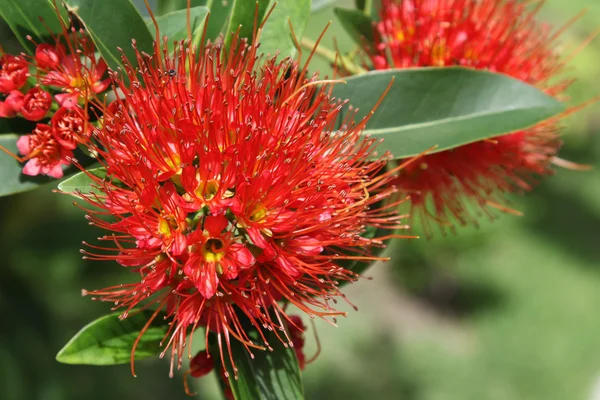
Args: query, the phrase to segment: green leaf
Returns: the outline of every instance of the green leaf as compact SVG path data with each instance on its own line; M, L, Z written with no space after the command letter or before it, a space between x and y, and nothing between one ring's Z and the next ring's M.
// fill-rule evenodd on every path
M264 330L264 334L273 351L252 349L254 359L243 345L235 339L231 339L231 355L238 370L236 380L225 349L225 365L229 375L229 383L236 400L256 399L275 400L283 399L290 400L304 399L302 379L294 349L286 346L278 339L274 332ZM256 343L260 343L258 331L247 321L247 317L239 316L246 330ZM219 351L212 334L211 344L211 354L218 355Z
M215 41L221 34L221 33L226 31L234 2L231 0L226 1L218 0L208 0L206 5L210 11L210 15L208 19L207 34L207 38Z
M133 344L154 312L150 310L132 310L127 318L119 319L120 313L115 313L104 316L90 323L81 329L57 354L56 360L62 363L84 365L112 365L129 363ZM160 313L144 333L137 346L135 354L135 360L139 360L160 354L161 349L160 343L168 330L168 324Z
M342 26L359 46L365 39L369 43L373 43L374 39L373 26L372 27L373 21L369 16L360 10L352 9L339 8L335 7L334 11Z
M207 22L208 22L207 33L206 38L214 41L225 31L227 24L234 2L231 0L191 0L191 7L198 7L203 6L210 10L210 15ZM158 8L158 15L162 15L168 13L179 10L185 10L187 7L187 0L159 0L157 10Z
M292 35L288 21L289 18L295 34L299 41L302 38L310 15L311 4L311 0L279 0L263 27L260 38L260 53L275 55L276 50L280 50L280 59L290 56L294 57L297 51Z
M93 193L95 188L92 186L94 182L90 176L84 172L79 172L74 175L66 179L59 183L58 189L63 192L77 198L81 198L80 194ZM106 178L106 170L102 167L87 169L87 173L88 173L102 179Z
M187 9L174 11L156 18L159 28L161 36L160 41L164 35L168 37L168 41L169 51L172 52L174 47L174 41L178 42L187 38L188 34L187 29ZM190 9L190 20L192 31L192 36L194 40L194 44L198 45L199 38L202 34L204 24L208 11L208 7L194 7ZM147 26L153 37L155 37L155 29L153 21L151 20L146 22Z
M391 81L395 78L392 88L368 123L363 133L377 139L385 139L377 148L382 153L388 149L396 159L416 155L434 146L438 146L434 152L440 151L527 128L563 111L564 105L536 88L505 75L458 67L397 69L371 72L347 78L347 84L335 85L332 96L342 99L350 99L352 106L359 109L354 121L368 115ZM347 111L341 113L341 121Z
M50 182L52 178L39 176L33 177L27 176L22 174L22 170L24 165L20 163L0 149L0 197L18 193L34 189L42 184ZM20 135L9 134L7 135L0 135L0 146L16 154L17 150L16 142Z
M357 9L370 16L373 5L373 1L371 0L355 0L355 5Z
M254 34L254 28L255 15L256 17L256 21L262 21L263 18L270 5L270 1L257 1L257 2L250 0L233 0L233 5L226 30L225 31L225 47L228 48L231 46L232 38L232 33L236 32L239 27L239 38L247 38L250 43L252 41Z
M311 11L312 12L316 12L333 4L337 2L337 0L312 0Z
M158 0L156 10L157 10L156 15L162 15L173 12L179 10L185 10L187 7L187 0ZM208 6L208 3L212 0L191 0L190 4L192 8L202 6Z
M109 66L115 70L122 65L121 60L122 51L132 63L136 58L135 52L132 46L132 39L136 39L136 45L139 51L143 51L149 54L153 54L153 43L152 36L139 12L129 0L67 0L68 8L80 19L93 40L97 48Z
M29 34L36 43L45 43L43 42L55 43L50 34L63 32L61 26L57 11L54 7L51 0L3 0L3 4L0 7L0 15L15 34L17 38L30 55L35 53L35 45L30 41L25 37ZM60 9L63 19L66 20L66 12ZM43 19L43 23L39 20Z

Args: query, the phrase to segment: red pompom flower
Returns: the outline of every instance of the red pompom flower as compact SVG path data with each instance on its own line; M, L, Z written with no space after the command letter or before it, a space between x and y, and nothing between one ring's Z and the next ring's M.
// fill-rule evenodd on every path
M333 127L344 103L328 97L328 81L307 80L295 61L270 59L258 63L257 46L235 39L227 55L219 46L209 45L196 50L182 43L173 58L163 54L158 44L152 57L138 53L135 67L127 62L128 81L114 75L115 92L124 94L106 108L102 126L93 130L93 147L107 172L102 180L89 173L94 182L93 193L80 195L102 211L89 210L91 223L111 232L100 239L113 245L92 246L93 252L83 251L89 259L115 260L139 275L140 281L83 293L114 304L124 310L123 319L135 306L155 304L172 320L165 344L180 367L188 334L200 325L218 336L222 359L232 340L243 342L247 350L271 348L265 339L253 341L240 322L240 315L258 330L271 329L285 344L295 345L284 326L290 321L280 302L289 302L311 316L332 317L346 314L332 308L334 299L344 297L337 287L340 281L355 281L359 275L343 267L346 260L370 262L381 258L372 255L372 248L383 247L382 238L362 237L367 227L396 229L403 227L395 210L397 203L383 206L383 201L396 190L389 184L394 175L382 172L387 159L375 156L375 142L359 135L366 121L355 124L349 119L339 130Z
M538 87L550 95L560 97L571 81L552 81L564 68L563 58L556 52L556 37L547 26L537 23L534 18L538 8L530 9L522 2L511 0L382 0L381 17L375 28L375 46L371 55L373 68L377 69L457 65L503 73ZM422 220L427 235L431 235L431 223L437 224L443 232L457 221L462 225L477 224L477 218L471 214L474 205L492 218L494 208L509 212L514 211L502 205L504 193L529 191L537 177L552 174L551 164L562 143L558 135L556 119L526 130L488 140L468 144L454 149L425 156L418 162L405 168L394 182L401 191L411 193L412 215Z

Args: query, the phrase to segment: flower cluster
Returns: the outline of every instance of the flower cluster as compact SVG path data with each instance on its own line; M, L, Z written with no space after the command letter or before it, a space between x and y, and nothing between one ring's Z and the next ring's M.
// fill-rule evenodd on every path
M380 20L375 27L375 43L370 55L373 69L420 67L440 67L456 65L502 73L536 86L552 96L561 97L571 80L551 80L564 70L564 63L556 49L557 34L551 33L549 28L536 22L534 17L539 7L532 9L522 2L513 0L382 0ZM437 224L443 231L457 221L461 224L477 224L476 216L471 215L473 205L493 218L493 209L513 211L503 205L503 193L528 191L539 176L552 174L551 164L562 143L557 132L556 120L551 120L529 129L426 156L421 160L403 170L395 183L399 189L411 194L412 214L421 219L427 234L431 235L431 223Z
M182 42L173 57L162 53L158 44L152 57L137 52L137 61L127 62L127 80L113 74L114 84L123 95L108 106L101 126L93 131L95 151L107 174L101 178L87 171L94 184L93 192L79 195L95 207L88 212L91 223L110 232L100 239L113 245L89 245L94 251L83 251L89 259L115 260L140 276L138 282L83 292L124 309L123 317L138 304L154 304L172 320L163 355L170 349L173 369L175 359L180 368L188 334L200 325L218 336L222 360L231 340L241 341L249 351L271 349L263 330L269 330L290 347L301 344L301 334L288 335L285 323L292 322L281 303L289 303L313 317L333 317L346 314L332 308L337 298L344 298L338 287L340 281L355 281L359 276L343 265L378 260L372 249L383 247L383 237L363 237L367 227L396 229L403 226L395 210L397 204L383 201L396 191L389 183L395 171L384 172L387 157L375 154L375 142L360 135L366 119L355 125L349 118L337 129L335 124L344 103L328 97L328 81L309 80L294 60L259 59L256 46L236 39L227 54L218 46L208 45L197 50ZM262 338L257 342L249 337L240 319L258 329Z
M68 164L73 151L78 144L86 141L91 131L87 109L87 101L93 95L103 92L108 88L110 80L105 77L107 66L103 60L96 57L93 44L83 31L71 30L68 34L65 27L65 33L52 45L43 43L36 46L35 56L30 59L22 55L3 54L0 58L0 93L6 97L0 103L0 118L10 118L18 116L37 123L31 134L20 137L17 143L18 150L27 162L23 170L23 174L33 176L41 174L59 178L63 175L62 166Z

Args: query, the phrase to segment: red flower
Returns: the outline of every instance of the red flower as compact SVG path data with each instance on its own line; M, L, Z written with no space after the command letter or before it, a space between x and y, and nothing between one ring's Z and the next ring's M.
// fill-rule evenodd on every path
M94 194L82 197L102 211L89 210L92 223L111 232L101 239L114 245L91 247L102 251L86 252L87 258L115 260L139 274L140 282L88 292L97 298L114 303L126 312L142 302L154 302L173 319L165 344L179 367L189 333L199 326L220 336L221 353L229 348L231 340L239 340L249 349L265 350L270 344L251 338L242 326L239 315L259 329L272 330L285 344L294 345L284 328L289 319L278 302L283 299L312 316L327 318L346 314L332 308L332 299L343 297L338 288L338 281L354 281L359 276L341 265L343 260L373 261L372 248L384 246L380 239L362 237L366 226L395 229L400 226L392 205L382 209L378 204L396 190L388 186L392 173L380 173L386 160L369 162L374 156L374 141L360 135L366 120L354 125L349 119L342 129L333 129L342 106L328 96L328 83L304 79L295 61L269 59L259 66L256 46L235 41L225 60L220 46L206 46L197 51L183 44L173 59L156 49L152 58L137 53L137 67L128 69L128 79L114 82L122 96L104 110L103 125L92 133L100 162L107 167L105 180L89 175L95 182ZM113 215L115 221L106 220L105 214Z
M83 143L89 138L91 131L91 127L85 114L84 110L77 106L70 109L62 107L55 113L51 120L52 132L55 139L64 147L71 150L76 148L78 143Z
M206 350L202 350L195 355L190 361L190 374L194 377L201 377L208 374L213 370L214 366L214 358L210 357Z
M45 117L49 110L52 104L52 97L50 94L39 87L34 87L26 94L23 100L23 105L20 110L21 115L25 118L31 121L37 121Z
M95 48L92 41L87 37L84 31L76 31L69 34L64 33L62 36L67 43L71 52L66 53L62 44L54 46L43 44L38 45L35 58L38 68L49 71L40 77L40 83L61 89L64 93L56 95L56 99L61 106L67 108L73 108L81 101L95 94L100 93L106 90L111 80L102 78L108 69L104 60L96 57Z
M207 216L204 220L204 230L198 229L189 236L189 242L196 246L191 252L190 256L183 269L185 273L203 296L208 299L214 296L218 288L219 276L223 275L226 279L232 280L236 279L241 269L247 269L255 263L255 258L245 244L236 242L234 238L234 226L230 226L230 221L223 215L217 216Z
M24 95L17 90L13 90L9 94L4 101L0 101L0 118L11 118L16 116L21 109L23 105L24 99Z
M45 69L55 69L59 67L61 60L65 57L65 53L64 46L60 45L53 46L49 44L44 43L36 46L35 61L38 68Z
M5 54L0 57L0 93L8 93L14 90L20 89L25 83L29 74L28 73L28 62L23 57Z
M555 38L546 26L539 24L533 19L538 8L531 10L522 2L510 0L406 0L402 1L382 0L381 21L377 23L375 48L371 56L374 69L459 65L503 73L538 87L553 96L559 97L571 81L549 81L563 70L563 62L556 50ZM501 205L504 193L529 191L535 181L535 177L552 174L551 163L561 145L555 122L544 122L534 128L484 141L476 142L447 151L431 154L405 169L394 183L402 190L411 193L412 214L422 220L427 234L431 234L431 222L438 224L443 231L457 220L461 225L478 223L469 211L470 205L478 206L491 218L493 209L509 210Z
M66 160L73 155L71 151L61 146L52 136L52 130L50 126L43 124L38 124L31 135L25 135L20 137L17 142L17 147L20 153L26 156L27 162L23 170L23 174L33 176L41 174L50 176L57 179L63 176L62 165L68 165L70 162Z

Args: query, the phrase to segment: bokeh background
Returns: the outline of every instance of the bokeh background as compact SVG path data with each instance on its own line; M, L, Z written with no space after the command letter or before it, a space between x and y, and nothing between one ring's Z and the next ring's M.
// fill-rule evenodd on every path
M373 280L363 280L345 290L358 308L335 327L316 321L323 353L304 371L306 399L408 399L413 400L600 399L600 167L593 171L581 173L562 169L526 197L514 197L512 205L526 214L521 218L507 215L492 223L484 221L479 229L462 229L456 237L397 242L390 251L394 261L372 267L367 273ZM0 199L0 400L182 399L186 398L180 376L168 379L168 362L156 359L137 363L138 379L131 376L128 367L91 367L60 365L54 359L56 353L81 326L107 312L109 306L80 297L80 288L99 288L123 281L125 272L115 264L83 261L78 253L82 240L93 241L100 231L87 225L82 211L72 205L72 198L51 193L52 186L44 186L36 191ZM600 156L600 105L591 106L565 121L563 159L599 165ZM564 47L574 47L600 27L600 3L596 0L548 0L538 17L558 27L585 7L589 11L563 34ZM579 78L569 91L575 104L600 94L600 39L596 39L573 60L570 74ZM311 18L307 36L316 37L328 20L335 20L323 43L331 47L334 35L343 49L350 44L328 7ZM202 399L219 399L214 375L193 383ZM309 357L316 350L310 326L306 350ZM11 45L8 31L2 25L0 44ZM314 70L324 66L317 61Z

